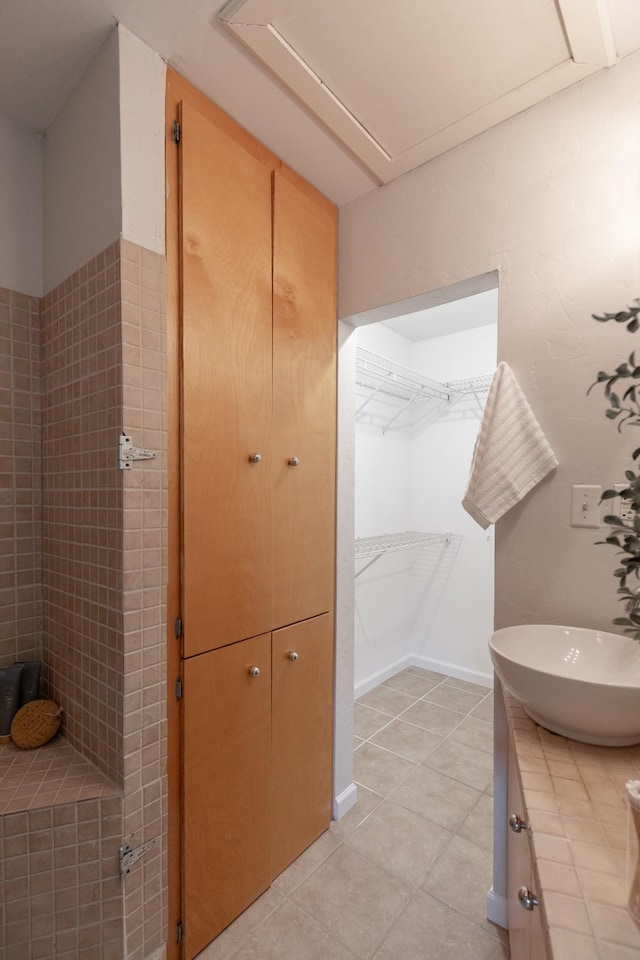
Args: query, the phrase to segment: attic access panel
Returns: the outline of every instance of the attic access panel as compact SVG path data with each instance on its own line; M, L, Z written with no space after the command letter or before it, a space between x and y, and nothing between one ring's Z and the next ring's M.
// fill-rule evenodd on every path
M385 183L615 61L615 50L604 0L483 0L482 5L463 0L449 0L446 4L413 0L393 4L388 0L230 0L217 16Z

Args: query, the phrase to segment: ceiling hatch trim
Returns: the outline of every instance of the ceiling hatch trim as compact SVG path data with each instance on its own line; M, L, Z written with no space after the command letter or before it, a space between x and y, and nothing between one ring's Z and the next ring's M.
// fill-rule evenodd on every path
M309 65L273 23L301 0L229 0L218 13L218 19L261 59L363 163L383 183L388 182L597 71L616 62L616 53L607 0L557 0L559 28L563 29L570 53L567 59L446 126L405 150L392 156Z

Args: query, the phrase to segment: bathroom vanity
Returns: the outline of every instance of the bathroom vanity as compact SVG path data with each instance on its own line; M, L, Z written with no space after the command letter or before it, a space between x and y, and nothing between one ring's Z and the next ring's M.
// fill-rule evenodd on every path
M583 960L627 960L640 956L640 930L626 909L627 895L626 868L627 825L625 781L640 778L640 745L623 748L593 746L550 733L532 721L513 697L505 693L508 734L507 815L501 829L506 832L507 866L507 910L512 960L563 960L574 957Z

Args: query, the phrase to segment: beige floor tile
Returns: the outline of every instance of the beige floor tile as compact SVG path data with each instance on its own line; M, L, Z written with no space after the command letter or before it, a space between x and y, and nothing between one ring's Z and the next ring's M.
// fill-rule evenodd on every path
M421 765L409 774L389 795L389 799L438 824L448 830L456 831L480 797L479 791L456 781L436 771Z
M506 960L509 955L508 947L498 939L487 933L471 921L423 891L417 891L411 902L393 927L381 946L374 955L373 960Z
M488 722L493 723L494 713L494 703L492 697L487 697L479 703L471 712L471 716Z
M460 836L456 836L438 859L423 882L422 888L477 923L486 925L486 897L492 882L492 854L484 850Z
M353 738L353 749L355 750L364 742L365 742L362 738L355 736Z
M417 763L422 762L442 743L442 737L420 727L406 723L399 719L395 719L372 737L372 742Z
M492 755L493 755L493 727L491 723L474 717L467 717L452 733L451 738Z
M359 704L387 714L394 717L402 712L412 705L416 700L416 698L400 691L386 686L379 686L357 699Z
M366 740L391 721L389 715L362 705L356 702L354 706L354 734L360 738Z
M368 789L362 785L357 786L357 803L338 821L333 821L330 826L330 831L338 840L343 841L356 829L383 800L382 796Z
M491 688L480 684L458 679L454 677L447 677L445 681L446 685L454 686L454 687L484 696L485 696L490 692Z
M424 699L429 702L438 704L463 714L467 714L481 703L482 698L476 694L458 688L445 683L436 687L425 695Z
M383 686L389 687L415 697L419 699L435 687L440 681L425 677L419 676L406 670L384 682Z
M197 960L227 960L238 948L242 942L250 936L257 927L277 910L283 903L283 897L278 891L271 887L239 916L234 922L223 931L202 951L197 955Z
M441 736L449 734L464 718L463 714L424 700L419 700L402 715L402 720L419 726Z
M425 765L446 774L452 778L482 791L491 783L493 774L493 756L468 746L463 743L447 738L424 760Z
M288 900L276 912L271 915L234 955L234 960L303 960L354 960L354 954L339 943L315 920Z
M362 745L354 755L354 778L356 782L379 794L385 796L409 773L415 768L415 764L405 759L388 752L368 741Z
M452 833L399 805L385 801L351 834L347 842L350 846L398 876L417 887L423 881L429 870L452 837Z
M458 834L465 839L472 842L490 854L493 852L493 799L485 793L479 799L458 830Z
M446 675L416 666L412 666L407 668L406 672L412 673L417 676L430 679L436 682L442 682L447 679Z
M284 896L288 896L305 880L337 849L341 842L340 838L328 830L309 847L273 881L272 887Z
M400 915L412 893L411 885L378 866L345 844L338 849L293 895L293 900L306 912L315 918L343 944L360 958L368 957L382 939L392 922Z

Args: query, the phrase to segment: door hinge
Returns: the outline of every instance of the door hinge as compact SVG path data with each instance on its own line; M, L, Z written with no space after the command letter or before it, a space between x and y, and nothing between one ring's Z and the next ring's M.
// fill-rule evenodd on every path
M172 126L172 139L175 145L179 145L181 138L181 125L178 120L174 120Z
M175 635L176 639L181 639L183 636L183 632L184 626L182 618L180 616L176 616L174 624Z
M184 934L184 929L182 921L178 920L175 925L174 939L177 944L182 943Z
M129 875L133 866L155 843L155 839L151 839L137 848L133 848L131 841L126 841L119 849L120 878L123 879Z
M181 700L183 695L183 683L182 679L178 678L175 685L175 692L176 700Z

